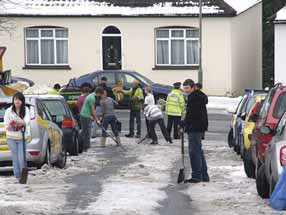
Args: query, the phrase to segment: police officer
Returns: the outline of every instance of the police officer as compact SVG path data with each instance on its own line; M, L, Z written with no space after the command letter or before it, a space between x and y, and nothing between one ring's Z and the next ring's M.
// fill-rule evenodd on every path
M178 130L178 127L181 121L181 118L184 110L185 104L184 96L183 91L179 88L181 88L181 83L179 82L177 82L173 84L174 88L170 93L167 98L166 105L166 113L168 117L167 130L169 134L170 137L171 135L172 128L174 125L174 139L178 139L180 138Z

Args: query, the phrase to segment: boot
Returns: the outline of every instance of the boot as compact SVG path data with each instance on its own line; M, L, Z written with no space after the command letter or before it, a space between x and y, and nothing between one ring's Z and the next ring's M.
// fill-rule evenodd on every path
M121 141L120 136L118 136L116 137L117 145L115 146L121 146Z
M106 146L106 137L102 137L100 143L101 141L101 146L104 147Z

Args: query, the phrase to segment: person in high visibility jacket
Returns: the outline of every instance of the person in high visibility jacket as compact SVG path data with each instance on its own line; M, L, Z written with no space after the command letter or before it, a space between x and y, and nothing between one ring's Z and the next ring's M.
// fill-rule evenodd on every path
M129 95L130 97L130 110L129 129L129 134L125 135L125 136L129 138L134 137L134 121L136 118L137 132L135 137L138 138L142 137L141 136L141 111L143 108L144 99L143 90L140 88L139 83L137 80L134 80L132 89L127 90L123 90L123 93Z
M180 82L176 82L175 84L174 82L174 88L169 94L167 98L166 105L165 110L166 108L166 113L168 117L167 130L170 136L171 136L172 127L174 127L174 139L180 139L178 128L179 125L181 121L182 116L184 111L185 105L184 95L183 92L180 88L181 87L181 83Z

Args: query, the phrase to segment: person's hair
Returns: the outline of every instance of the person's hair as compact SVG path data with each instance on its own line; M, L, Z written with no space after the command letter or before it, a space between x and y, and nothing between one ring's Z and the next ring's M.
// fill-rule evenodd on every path
M83 87L81 90L82 93L89 93L90 92L90 88L88 87Z
M25 106L26 108L25 102L25 98L23 94L19 92L18 92L13 96L12 103L12 111L17 114L16 109L15 103L15 99L17 99L21 101L22 103L20 108L19 117L23 119L24 119L25 115L26 115L26 111Z
M193 80L191 79L186 79L183 84L183 86L187 86L194 87L195 84Z
M53 88L56 90L62 89L61 88L60 84L56 83Z
M202 89L202 84L200 83L196 83L196 87L199 89Z
M101 81L107 81L107 79L104 75L101 79Z
M101 87L97 87L95 91L97 95L98 94L103 95L104 93L104 89Z
M150 87L145 87L145 89L148 93L152 93L152 88Z

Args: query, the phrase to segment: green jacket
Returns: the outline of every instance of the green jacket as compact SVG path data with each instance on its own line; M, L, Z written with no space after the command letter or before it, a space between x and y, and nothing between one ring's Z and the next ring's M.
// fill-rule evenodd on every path
M182 90L178 89L173 89L170 93L167 98L166 105L165 110L166 108L166 114L172 116L182 116L183 112L184 112L185 104L184 96Z
M123 92L131 97L130 100L130 109L133 110L138 111L142 110L143 107L144 97L142 89L139 87L134 91L133 88L131 88L128 90L124 90Z

